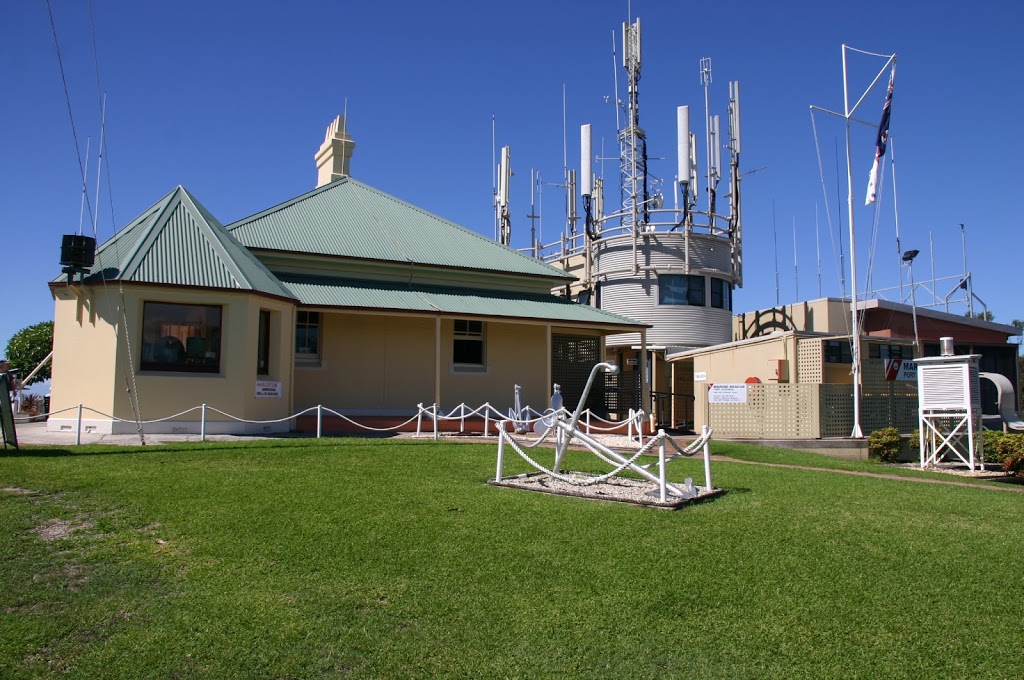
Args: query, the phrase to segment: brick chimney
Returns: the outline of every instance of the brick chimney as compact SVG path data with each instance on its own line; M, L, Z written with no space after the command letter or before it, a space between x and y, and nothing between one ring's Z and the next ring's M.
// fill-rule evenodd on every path
M318 173L317 187L318 187L349 175L349 168L351 156L356 144L347 133L345 117L339 114L327 128L325 139L315 157Z

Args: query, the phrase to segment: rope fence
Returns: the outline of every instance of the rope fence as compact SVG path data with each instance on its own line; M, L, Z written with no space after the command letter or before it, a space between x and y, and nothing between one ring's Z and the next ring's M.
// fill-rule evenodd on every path
M83 404L69 407L46 413L14 417L15 424L44 420L61 414L74 413L76 445L80 445L83 432L83 421L86 411L114 423L131 423L143 427L160 423L175 421L199 411L199 432L201 441L206 441L209 422L222 423L228 421L252 425L271 425L291 421L309 414L316 414L316 438L323 438L324 414L338 418L353 426L369 432L382 433L399 431L416 421L415 437L424 436L424 420L433 439L440 438L440 423L447 421L459 421L459 432L465 432L467 418L483 418L483 437L499 435L511 428L514 433L526 434L540 423L544 430L542 436L527 446L532 448L545 440L556 421L573 415L563 407L557 411L550 409L542 412L525 405L518 414L511 407L506 415L488 402L473 409L463 402L445 414L436 403L428 406L418 403L416 413L398 425L379 427L359 421L338 411L323 405L312 406L282 418L263 420L244 419L204 403L165 417L138 421L118 417ZM603 434L621 431L625 425L627 437L642 446L644 441L643 427L647 417L644 411L631 409L627 421L609 421L587 409L581 415L580 428L587 434ZM211 420L208 415L212 412L227 420Z

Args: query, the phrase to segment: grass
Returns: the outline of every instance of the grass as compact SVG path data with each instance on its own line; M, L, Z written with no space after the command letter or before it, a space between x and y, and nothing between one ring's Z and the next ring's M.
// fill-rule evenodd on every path
M0 457L0 488L33 492L0 491L0 675L83 677L533 677L540 676L641 677L947 676L1010 677L1024 675L1019 624L1024 616L1017 566L1024 557L1023 495L992 491L723 462L714 466L714 481L727 495L674 513L485 486L494 471L495 445L377 439L187 444L131 448L28 449ZM673 476L703 478L699 461L680 460ZM722 442L715 453L737 454ZM57 536L43 541L40 527Z

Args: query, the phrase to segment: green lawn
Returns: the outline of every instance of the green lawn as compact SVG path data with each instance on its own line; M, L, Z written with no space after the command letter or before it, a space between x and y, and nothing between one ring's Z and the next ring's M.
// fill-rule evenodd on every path
M484 485L494 472L496 445L346 439L190 444L140 448L27 449L0 457L0 674L7 677L447 677L1018 677L1023 676L1021 570L1024 559L1023 494L722 462L714 464L714 484L728 490L723 497L675 512L541 495ZM700 461L682 459L673 476L702 478ZM81 528L45 541L36 529Z

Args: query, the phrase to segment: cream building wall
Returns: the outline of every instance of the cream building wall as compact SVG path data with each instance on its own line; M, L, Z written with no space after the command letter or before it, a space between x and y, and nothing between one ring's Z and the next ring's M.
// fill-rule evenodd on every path
M322 356L320 364L296 365L295 401L297 410L320 405L351 415L413 415L418 404L432 405L439 387L441 407L449 410L464 402L474 408L486 402L504 411L513 404L515 384L522 386L524 403L546 406L549 388L545 386L549 361L545 325L494 321L484 321L485 365L484 370L462 369L452 364L454 318L440 318L440 375L437 371L436 317L322 312Z
M77 406L80 401L87 409L83 414L83 430L104 433L132 433L137 430L126 385L134 384L143 421L164 418L204 404L243 420L252 421L282 419L291 413L292 360L294 339L294 312L292 303L246 292L168 287L125 285L123 300L127 318L133 371L129 370L129 349L123 333L116 334L122 299L115 287L76 286L81 296L97 312L92 316L70 288L55 289L54 378L51 391L51 411L75 407L75 412L65 412L49 419L48 429L73 431L77 426ZM144 303L149 302L221 306L221 340L219 373L205 373L140 370ZM207 433L230 432L254 433L287 431L290 423L240 423L208 410ZM260 309L270 311L271 330L269 375L257 375L257 345ZM197 410L166 422L146 424L145 432L199 432L201 415ZM280 397L256 397L256 381L278 382ZM127 421L118 422L108 416Z

